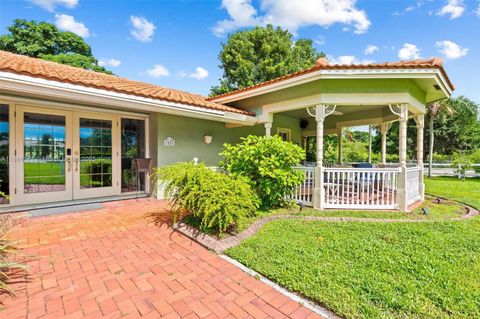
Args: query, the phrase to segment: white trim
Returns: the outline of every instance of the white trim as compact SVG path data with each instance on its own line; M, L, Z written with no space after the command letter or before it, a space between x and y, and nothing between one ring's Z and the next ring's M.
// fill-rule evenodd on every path
M287 100L264 105L262 108L262 114L271 113L276 113L299 109L314 105L321 104L348 105L378 105L399 104L409 104L415 109L416 113L425 113L425 105L419 101L408 92L400 92L398 93L332 93L316 94L311 96ZM362 111L360 107L358 111Z
M143 97L77 85L10 73L6 72L0 72L0 86L3 91L9 91L22 94L32 94L41 96L45 98L58 98L77 101L81 103L86 103L101 104L111 107L120 107L139 111L158 112L176 115L203 118L226 122L239 123L243 123L252 125L256 122L255 117L226 111L216 110L184 104L165 101L157 99Z
M282 127L277 127L276 134L280 136L280 134L286 134L287 138L286 141L291 141L291 129Z
M212 99L212 101L223 103L231 102L263 94L320 79L372 79L401 78L418 79L433 78L440 86L445 95L450 96L452 92L447 83L446 80L438 69L427 68L425 69L352 69L322 70L316 71L277 82L222 97Z
M110 109L106 108L93 107L75 104L66 103L62 102L52 101L27 97L21 97L11 96L5 95L0 93L0 101L7 101L6 103L16 104L29 106L42 107L67 111L75 111L92 112L104 114L114 114L119 115L123 117L135 118L140 119L148 119L149 117L148 113L140 112L135 112L137 113L127 111Z

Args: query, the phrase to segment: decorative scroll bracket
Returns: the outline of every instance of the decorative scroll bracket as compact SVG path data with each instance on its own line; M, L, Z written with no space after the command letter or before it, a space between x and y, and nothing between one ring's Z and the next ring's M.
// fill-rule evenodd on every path
M311 106L306 109L308 114L313 117L317 120L323 120L328 116L335 112L336 106L337 105L326 105L320 104L322 105ZM317 114L317 110L321 110L320 114Z
M395 104L393 105L389 105L390 111L394 114L400 117L400 120L403 120L404 112L403 113L404 108L407 108L407 105L405 104ZM407 118L408 116L408 110L407 112Z

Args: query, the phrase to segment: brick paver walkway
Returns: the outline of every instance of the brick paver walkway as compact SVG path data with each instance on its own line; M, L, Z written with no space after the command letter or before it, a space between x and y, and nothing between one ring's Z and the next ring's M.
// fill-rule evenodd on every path
M13 287L17 292L17 298L0 294L0 300L6 309L0 313L0 318L94 318L98 317L119 318L136 318L142 316L153 318L305 318L321 318L309 310L281 294L266 284L249 276L231 264L180 234L172 231L165 223L168 219L166 203L149 199L140 199L107 203L101 210L28 219L13 230L10 237L24 240L24 253L41 257L29 262L32 269L27 281L24 277L13 278Z

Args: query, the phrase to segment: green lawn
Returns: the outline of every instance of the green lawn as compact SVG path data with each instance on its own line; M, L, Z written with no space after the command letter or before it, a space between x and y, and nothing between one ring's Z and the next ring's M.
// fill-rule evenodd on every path
M472 206L480 210L480 178L470 178L462 181L455 177L435 177L430 179L428 178L425 179L426 189L427 193L454 199L458 201Z
M440 221L425 223L313 222L295 220L279 220L266 224L257 235L244 241L240 246L229 249L227 254L284 286L303 294L346 318L480 318L480 219L474 219L460 222ZM473 204L480 202L480 194L471 188L479 185L477 180L463 182L458 180L441 178L428 181L428 192ZM344 215L351 216L354 212L348 212ZM453 214L446 209L445 215ZM330 214L340 215L338 211Z

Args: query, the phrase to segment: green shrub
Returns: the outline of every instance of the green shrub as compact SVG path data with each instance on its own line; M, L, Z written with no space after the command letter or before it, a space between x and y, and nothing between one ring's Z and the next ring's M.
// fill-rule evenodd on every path
M463 180L465 180L466 174L468 170L472 169L471 157L463 153L455 153L454 152L453 157L452 167L456 168L455 173Z
M448 155L441 154L435 153L433 153L432 158L433 162L436 163L448 163L451 159L452 158Z
M225 158L221 165L224 169L233 175L247 177L252 187L256 192L261 201L261 209L268 209L285 205L287 203L286 196L291 194L298 185L303 181L304 177L303 173L292 168L298 165L305 157L304 151L298 146L289 142L285 142L278 136L269 137L250 136L243 138L241 143L235 145L225 144L221 155Z
M199 220L201 229L213 229L221 233L230 228L235 228L237 223L241 218L253 216L258 208L258 198L244 178L232 176L213 171L202 164L195 165L191 163L182 162L156 169L153 179L163 184L165 196L171 198L174 215L174 220L178 220L186 213L190 213Z

